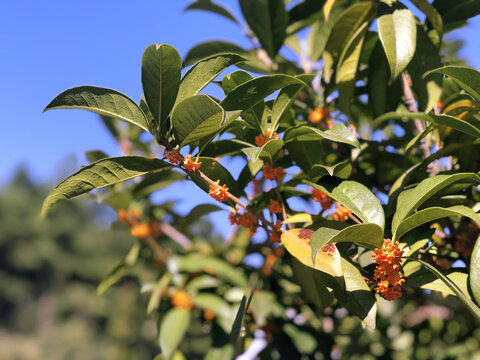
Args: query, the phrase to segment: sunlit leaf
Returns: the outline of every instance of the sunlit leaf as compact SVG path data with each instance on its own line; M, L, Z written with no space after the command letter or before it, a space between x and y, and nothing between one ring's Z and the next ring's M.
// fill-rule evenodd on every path
M166 313L161 322L159 331L160 333L159 338L159 342L162 354L167 360L173 354L182 340L190 324L191 318L191 313L190 309L184 308L172 308Z

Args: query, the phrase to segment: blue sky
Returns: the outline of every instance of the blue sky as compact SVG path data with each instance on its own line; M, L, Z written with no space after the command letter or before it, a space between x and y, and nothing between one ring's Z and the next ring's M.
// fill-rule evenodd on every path
M0 17L0 53L2 64L0 68L0 118L3 126L0 135L1 148L0 183L5 183L20 164L26 165L37 180L54 182L87 161L83 156L85 150L101 149L112 155L119 155L118 148L103 128L96 115L81 110L56 110L42 114L43 108L58 94L68 88L81 85L94 85L112 88L125 93L137 101L141 94L140 69L142 53L147 46L153 43L167 43L175 46L183 57L193 45L203 41L218 39L228 40L248 47L249 43L235 24L220 17L201 11L181 12L191 0L165 1L142 1L137 3L108 0L72 2L66 1L19 1L3 2ZM480 34L480 20L477 16L467 28L453 32L451 37L464 39L467 43L461 54L472 66L480 68L480 40L476 34ZM234 13L239 14L237 0L216 0L228 6ZM65 172L59 172L59 166L63 166Z

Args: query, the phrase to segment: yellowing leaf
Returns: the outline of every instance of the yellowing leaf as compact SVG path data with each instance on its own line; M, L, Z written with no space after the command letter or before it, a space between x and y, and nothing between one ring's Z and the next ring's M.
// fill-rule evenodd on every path
M313 217L311 214L305 213L299 213L287 218L284 222L285 224L296 223L308 223L313 222Z
M328 244L321 248L318 252L315 259L315 266L312 261L311 252L310 239L314 231L309 229L294 229L283 233L281 237L281 241L289 253L305 265L329 274L335 277L342 277L344 273L340 255L335 245L333 244Z
M333 4L334 6L335 0L327 0L323 8L324 18L325 16L325 21L328 21L328 18L330 14Z

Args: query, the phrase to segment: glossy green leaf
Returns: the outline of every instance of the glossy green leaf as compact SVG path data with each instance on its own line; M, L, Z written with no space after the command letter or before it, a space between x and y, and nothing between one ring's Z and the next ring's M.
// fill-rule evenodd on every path
M233 195L238 196L239 194L239 189L235 180L228 170L223 166L214 158L203 157L199 157L199 160L202 164L200 170L207 176L214 181L220 180L219 184L221 187L224 183ZM209 191L209 185L202 180L196 177L198 176L192 174L192 180L201 188L208 193Z
M450 295L457 296L448 285L439 278L434 278L431 282L429 276L427 281L422 281L422 283L419 287L422 289L437 291L441 292L444 295ZM468 274L459 272L451 272L445 275L445 276L454 283L461 290L463 294L468 294ZM413 285L411 279L415 284L415 275L412 275L409 279L408 286L416 287ZM428 275L432 275L429 272Z
M136 103L125 95L112 89L90 86L81 86L66 90L53 99L43 111L54 109L81 109L90 111L102 115L128 122L138 126L149 132L146 116Z
M371 224L357 224L349 226L340 231L323 227L322 227L315 231L311 237L312 260L314 263L316 255L321 248L327 244L342 242L349 242L367 248L378 248L382 246L384 238L383 229L376 224L369 223Z
M446 217L453 216L462 216L470 218L476 222L480 227L480 216L473 210L465 206L454 206L449 208L435 207L431 207L421 210L406 218L399 224L392 238L395 239L400 238L404 234L414 228L421 225L429 222L435 220Z
M308 174L313 181L318 181L321 177L326 176L335 176L343 179L347 179L350 175L352 171L352 166L349 160L344 161L331 166L316 164L312 167Z
M379 117L374 120L374 125L375 127L389 119L399 119L403 118L414 119L420 119L425 121L431 123L448 126L454 129L462 132L476 137L480 137L480 129L471 123L467 121L448 115L439 115L420 113L399 113L391 112L383 115Z
M444 0L434 0L432 5L436 7L442 17L444 24L451 24L460 23L460 26L468 19L477 15L480 14L480 0L458 0L454 1Z
M220 131L224 120L224 112L221 106L219 105L207 95L195 95L184 100L176 106L172 114L172 125L175 138L180 147L193 143L208 136Z
M344 181L334 178L323 177L317 184L308 181L304 182L323 192L349 209L360 218L363 222L377 224L380 228L384 229L385 219L383 208L374 194L366 187L364 185L354 181Z
M439 13L435 7L426 0L411 0L412 3L427 16L427 18L430 22L437 33L440 39L442 38L443 34L443 21L442 17Z
M169 45L163 44L151 44L144 52L142 59L142 86L147 104L154 117L157 122L157 126L163 122L169 114L175 102L180 82L181 58L176 49Z
M254 1L248 0L240 0L239 3L242 13L248 25L257 37L263 48L272 59L275 56L283 44L286 37L286 29L289 20L283 0L258 0Z
M102 151L98 150L93 150L95 151L87 151L85 154L88 160L92 163L102 159L110 157L107 154Z
M480 235L476 241L471 257L470 267L469 274L469 281L470 287L477 304L480 304Z
M233 89L242 84L248 81L253 79L252 75L245 71L241 70L238 70L234 72L225 76L222 80L222 87L225 93L226 94L230 93Z
M121 279L128 274L128 267L123 260L113 267L97 287L97 295L101 296L112 286L118 282Z
M437 68L442 64L440 52L437 46L433 44L427 33L424 31L422 26L417 25L417 35L416 40L417 44L415 54L408 66L407 69L412 81L412 86L418 101L418 107L420 111L429 112L434 108L442 93L442 76L439 74L431 74L424 76L427 71Z
M41 216L45 217L53 205L60 200L65 200L88 192L92 190L115 184L141 175L172 166L160 160L133 156L124 156L126 157L109 158L103 159L89 165L83 167L77 172L58 184L50 193L44 201L42 207Z
M355 136L346 126L342 124L338 124L330 129L323 131L313 127L302 125L295 127L288 128L285 132L284 136L284 140L286 143L290 141L296 140L303 141L312 141L326 139L337 142L349 144L350 145L359 148L360 144Z
M147 314L149 314L155 310L159 308L161 300L162 292L166 289L169 284L171 280L171 274L167 272L158 280L158 282L154 284L151 290L151 294L147 307Z
M214 312L217 317L217 320L224 330L226 332L230 331L234 320L234 314L230 306L224 299L219 296L215 294L209 293L200 293L192 297L192 301L195 305L197 307L204 310L210 310Z
M243 149L244 153L249 157L251 161L255 161L259 158L273 165L275 159L279 152L282 148L284 143L282 139L272 139L266 143L261 147L251 147Z
M238 22L231 12L224 7L210 0L196 0L184 9L186 10L201 10L211 12L221 16L232 21L238 25Z
M159 333L159 342L162 354L167 360L174 353L182 340L190 325L191 317L191 313L190 309L182 308L171 308L165 315L160 325Z
M322 75L326 82L329 84L334 67L342 53L347 48L347 44L352 41L352 39L361 26L365 27L365 23L370 23L374 15L374 9L373 4L369 1L362 1L352 5L345 10L338 17L328 39L323 55L324 63L324 72ZM356 45L352 48L355 49Z
M410 10L402 6L395 5L391 7L380 2L378 9L379 15L377 19L377 25L380 39L384 49L391 71L391 78L394 79L404 70L414 55L416 44L416 25L415 20Z
M411 258L410 260L419 262L424 266L431 272L439 279L446 284L446 285L459 299L469 310L473 315L480 319L480 308L472 302L468 295L463 292L458 285L449 278L443 274L437 269L432 265L424 261L419 259L415 259Z
M459 183L466 184L465 187L474 184L480 183L480 177L473 173L458 173L460 174L446 175L437 175L426 179L420 182L415 188L402 192L398 198L396 211L392 221L392 233L395 234L401 222L411 214L428 199L445 188L455 183Z
M228 67L244 60L240 55L234 54L217 54L201 60L195 64L192 68L189 69L182 79L178 91L178 95L175 103L179 103L186 98L195 95L213 80L224 70Z
M233 89L224 99L221 103L222 107L226 110L241 110L245 111L251 108L258 103L264 100L270 94L285 87L293 84L306 85L303 81L295 77L286 75L282 75L278 75L264 76L253 79L242 84Z
M344 278L346 291L346 295L344 299L342 299L343 304L348 310L361 318L363 327L370 331L374 330L376 326L376 322L377 304L375 296L366 283L364 278L358 269L346 259L342 258L342 266L344 270Z
M431 71L426 74L438 73L446 75L452 79L476 100L480 102L480 72L472 68L465 66L450 65L448 66L442 67Z

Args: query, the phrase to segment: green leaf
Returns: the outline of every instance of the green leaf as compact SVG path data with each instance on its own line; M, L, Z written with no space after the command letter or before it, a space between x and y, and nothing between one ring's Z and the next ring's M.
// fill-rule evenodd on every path
M144 52L142 59L142 84L145 98L149 108L157 122L157 126L163 122L169 114L175 102L180 82L181 58L176 49L169 45L163 44L151 44Z
M190 309L182 308L172 308L167 312L162 321L160 327L159 342L162 354L167 360L174 353L182 340L190 325L191 319L191 313Z
M284 141L287 143L294 140L305 141L312 141L326 139L342 143L345 143L355 147L360 148L360 144L355 136L346 126L342 124L338 124L330 129L323 131L313 127L302 125L297 126L288 128L285 132L284 137Z
M415 20L410 10L399 4L398 3L391 7L381 2L378 7L378 12L377 25L380 39L384 49L391 71L391 79L395 79L406 67L414 55L416 44L416 25Z
M285 87L293 84L306 85L302 80L292 76L278 74L278 75L263 76L248 81L238 86L228 93L228 94L221 103L222 107L226 110L241 110L246 111L265 99L269 95L274 92Z
M419 24L417 27L417 44L415 54L408 66L407 69L412 81L413 88L418 100L418 106L421 111L428 112L433 109L435 105L442 93L442 78L440 74L431 74L424 76L425 72L441 66L441 58L438 47L433 44L428 35Z
M172 125L175 138L180 148L188 144L191 144L208 136L216 133L220 131L223 125L224 119L224 112L221 106L219 105L207 95L195 95L185 99L176 106L172 114Z
M239 23L234 16L224 7L210 0L196 0L185 8L185 11L190 10L201 10L211 12L221 16L232 21L237 24Z
M217 321L224 330L226 332L230 331L232 324L234 320L233 316L234 314L230 306L224 299L219 296L215 294L207 293L201 293L192 297L192 301L196 307L206 310L210 310L214 312L217 317Z
M290 323L288 323L283 326L283 329L290 338L293 344L298 351L302 354L309 355L313 353L318 346L317 339L311 333L306 331L302 331L297 327Z
M375 296L370 289L359 270L355 266L342 257L342 266L344 270L344 277L346 292L346 296L340 301L348 310L362 319L362 326L372 332L376 326L376 322L377 304Z
M353 243L366 248L378 248L382 246L384 238L383 229L376 224L369 223L371 224L358 224L352 225L340 231L328 228L322 227L315 231L311 237L312 261L315 262L315 259L318 252L324 245L332 243L345 242Z
M478 305L480 302L480 235L476 241L471 257L469 277L469 283L474 297Z
M412 229L425 223L445 217L454 216L463 216L471 218L473 220L480 226L480 216L475 211L468 207L459 205L447 208L436 207L432 207L421 210L408 217L401 222L398 226L392 238L395 239L400 238L404 234Z
M392 234L396 234L400 223L411 214L422 204L427 200L448 186L457 183L468 184L468 185L480 183L480 177L473 173L458 173L460 174L448 175L437 175L426 179L421 182L414 188L403 192L399 195L397 203L397 209L392 220Z
M273 164L279 152L282 148L284 143L282 139L271 139L261 147L251 147L243 149L244 153L249 157L251 161L255 161L259 158L271 164Z
M286 37L286 29L289 20L283 0L258 0L254 1L248 0L240 0L239 3L242 13L250 29L254 32L263 48L272 59L275 56L283 44Z
M217 211L223 210L223 208L213 204L200 204L196 206L195 206L186 217L187 222L192 222L196 221L201 217Z
M347 44L352 41L352 39L359 29L372 21L374 14L374 9L373 4L369 1L362 1L352 5L345 10L341 14L337 19L328 39L323 55L324 63L324 72L323 77L328 84L330 81L334 65L338 60L341 55L347 48Z
M473 302L453 281L443 274L432 265L422 260L418 259L410 258L410 260L419 262L424 266L438 278L447 285L447 286L459 299L467 308L473 315L480 319L480 309Z
M188 282L186 286L185 285L185 290L188 291L192 290L197 291L202 289L211 288L217 288L221 283L218 279L212 276L206 275L199 275Z
M181 173L170 171L159 171L154 173L148 174L145 175L140 182L135 184L131 189L131 193L134 198L139 199L147 196L157 190L164 188L169 185L176 181L185 180L185 175ZM170 167L165 167L164 170L170 169Z
M480 0L458 0L454 1L442 0L435 0L432 5L436 7L442 17L444 24L459 22L464 22L468 19L477 15L480 14Z
M403 118L412 119L418 119L423 120L430 123L449 126L454 129L462 132L476 137L480 137L480 129L473 125L469 122L449 115L439 115L420 113L403 113L389 112L375 119L373 123L375 127L387 120L392 119L399 119Z
M275 130L277 125L287 113L293 104L301 90L303 89L304 85L302 84L294 84L285 87L280 91L273 105L272 110L271 122L270 126L273 132ZM306 82L310 79L305 79Z
M233 53L238 54L243 56L246 52L246 50L236 44L224 41L209 41L198 44L189 50L189 52L185 55L182 66L185 67L194 64L199 61L206 58L216 55L224 53Z
M171 273L167 272L158 280L158 282L154 284L151 290L151 295L147 307L147 314L149 314L155 310L159 308L161 300L162 292L166 289L169 284L171 280Z
M424 75L426 76L433 73L438 73L443 74L448 76L452 79L462 88L474 98L475 100L480 102L480 72L472 68L465 66L450 65L433 70Z
M437 33L440 39L442 39L443 33L443 22L442 17L439 13L435 7L426 0L411 0L412 3L427 16L427 18L430 22Z
M146 131L149 131L146 116L135 102L125 95L112 89L90 86L81 86L66 90L53 99L43 111L54 109L81 109L90 111L101 115L110 117L131 123L140 127Z
M230 342L235 346L237 343L240 335L244 320L247 310L250 305L252 299L253 293L253 288L249 288L245 290L245 294L242 298L237 312L234 320L230 334Z
M245 59L236 54L219 54L217 55L213 55L198 62L191 68L187 72L183 77L180 84L176 101L176 103L179 103L186 98L196 94L219 75L224 70L230 66L242 61Z
M312 167L308 174L313 181L318 181L321 177L326 176L335 176L343 179L347 179L350 175L352 171L352 166L349 160L344 161L331 166L316 164Z
M314 183L307 181L304 182L325 193L349 209L360 218L363 222L376 224L384 230L385 218L383 208L373 193L366 186L354 181L342 181L338 179L323 177L318 183Z
M100 296L104 294L109 288L115 284L122 278L128 274L128 267L123 260L121 261L114 266L100 283L97 287L97 295Z
M107 154L100 150L95 150L93 151L87 151L85 154L88 160L92 163L102 159L110 157Z
M238 197L240 189L239 189L235 180L228 170L220 164L217 160L213 158L203 157L199 157L199 161L202 163L200 170L208 177L214 181L220 180L219 184L221 187L224 183L229 190L229 192ZM209 191L209 185L205 183L202 179L200 179L194 174L192 174L192 180L201 188L208 193Z
M225 76L222 80L222 87L226 95L232 91L233 89L242 84L248 81L253 79L252 75L245 71L241 70L238 70L234 72Z
M77 172L66 179L56 186L44 200L40 216L45 217L53 205L60 200L68 199L88 192L92 190L115 184L141 175L172 166L160 160L133 156L124 156L126 157L109 158L103 159L89 165L83 167Z

